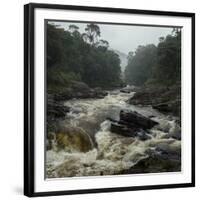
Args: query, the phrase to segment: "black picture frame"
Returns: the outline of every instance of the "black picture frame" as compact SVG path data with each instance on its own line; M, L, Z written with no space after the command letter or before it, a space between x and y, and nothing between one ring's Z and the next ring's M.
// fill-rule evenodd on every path
M24 6L24 195L30 197L43 196L64 195L81 194L88 193L111 192L116 192L155 189L172 188L195 187L195 13L177 12L173 12L146 10L125 9L117 8L93 7L79 6L67 5L45 4L41 4L31 3ZM192 136L191 134L192 140L192 159L191 163L192 171L192 179L191 183L172 184L162 185L150 185L127 187L107 188L91 189L79 190L57 191L35 192L34 171L35 158L34 151L34 133L35 129L34 124L34 101L35 95L34 90L34 86L36 78L34 75L34 28L35 30L34 12L36 8L50 9L69 10L91 11L98 12L120 13L139 14L145 15L168 16L178 16L187 17L191 18L192 22L192 42L191 40L192 48L192 53L191 51L192 59L192 113Z

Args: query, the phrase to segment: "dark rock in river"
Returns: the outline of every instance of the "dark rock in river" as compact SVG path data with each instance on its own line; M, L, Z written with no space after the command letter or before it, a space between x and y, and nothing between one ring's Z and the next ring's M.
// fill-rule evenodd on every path
M65 117L66 113L69 112L69 108L65 106L61 103L53 100L52 99L48 99L47 110L47 115L50 116L54 118L61 118Z
M181 115L179 114L180 112L180 107L181 103L180 99L178 100L170 101L163 103L152 105L153 108L159 110L160 112L167 113L169 112L174 114L177 115Z
M119 121L111 119L109 119L111 122L111 129L110 127L111 132L119 134L124 136L133 137L137 137L141 140L146 140L151 138L151 136L149 136L148 131L147 129L151 129L154 126L158 124L158 122L156 122L136 112L128 111L123 111L123 109L120 113L120 119Z
M129 174L146 173L150 173L169 172L176 172L181 171L181 162L182 161L173 159L165 158L164 156L157 154L158 155L153 155L141 160L136 164L132 167L130 169L120 172L120 174Z
M170 112L171 110L170 106L168 105L170 104L164 103L160 103L162 104L157 104L152 106L153 108L158 110L162 112Z
M168 134L165 135L164 138L173 138L177 140L181 140L181 128L179 124L177 123L174 124L176 125L172 126L174 127L170 129Z
M128 86L123 88L119 91L121 92L124 93L129 93L138 91L138 87L134 86Z
M120 113L120 121L125 122L127 122L129 125L130 126L136 127L144 129L150 129L154 126L158 124L158 122L156 122L140 114L135 111L134 112L126 111L122 110Z
M63 105L63 103L56 101L53 97L53 95L48 94L47 97L47 129L49 130L55 127L57 122L60 120L65 118L67 112L68 113L70 109L70 108L66 106Z
M110 130L111 132L119 134L124 136L133 137L137 136L137 134L138 128L130 128L125 125L124 125L117 123L111 123L111 127Z
M155 150L148 150L146 153L148 154L147 157L137 162L134 166L129 169L125 170L122 171L121 174L127 174L146 173L150 173L169 172L176 172L181 171L181 148L171 148L170 145L166 144L158 144Z
M147 132L142 129L140 129L137 133L138 138L143 141L150 139L151 139L151 137Z

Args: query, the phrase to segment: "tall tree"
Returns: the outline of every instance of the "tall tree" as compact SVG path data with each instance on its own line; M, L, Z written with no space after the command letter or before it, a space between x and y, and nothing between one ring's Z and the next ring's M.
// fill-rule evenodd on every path
M86 33L85 37L86 35L87 37L87 41L93 46L98 42L98 38L99 38L101 34L100 29L98 25L94 23L90 23L89 25L88 23L85 29Z

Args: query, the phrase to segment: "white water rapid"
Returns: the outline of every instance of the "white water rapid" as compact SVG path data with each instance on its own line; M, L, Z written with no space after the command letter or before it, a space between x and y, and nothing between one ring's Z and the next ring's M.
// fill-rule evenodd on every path
M134 94L132 93L122 93L119 91L112 91L104 99L98 99L70 100L65 102L65 105L71 108L70 114L69 112L64 122L65 126L78 127L82 128L91 138L94 142L94 146L89 152L82 152L74 150L58 150L55 143L53 148L46 153L47 178L69 177L76 176L93 176L119 174L123 170L129 169L142 159L148 157L148 151L154 149L159 145L165 145L168 149L175 150L180 150L181 146L181 141L165 136L167 135L179 131L180 127L175 123L175 119L173 117L169 117L158 112L150 107L144 107L134 106L125 102ZM138 112L145 116L150 117L154 120L160 123L150 130L151 139L144 141L139 140L138 138L126 137L110 132L110 121L105 119L109 117L118 120L119 118L119 114L121 109L126 109Z

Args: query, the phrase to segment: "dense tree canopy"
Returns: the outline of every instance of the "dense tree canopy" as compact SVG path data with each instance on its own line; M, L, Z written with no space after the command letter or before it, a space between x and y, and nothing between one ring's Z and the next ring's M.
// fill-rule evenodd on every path
M130 52L128 56L128 64L126 68L125 73L126 80L128 84L140 85L147 84L158 84L171 85L180 81L181 75L181 31L178 29L173 29L172 33L164 38L165 37L159 37L159 43L157 47L154 45L138 46L135 52Z
M146 83L147 79L151 76L152 71L152 67L155 65L156 61L156 46L152 44L153 45L140 46L139 45L135 52L136 53L131 52L129 53L128 58L128 64L125 71L125 76L128 83L136 85L142 85L145 81Z
M100 27L96 24L88 24L85 29L86 32L81 34L78 26L71 24L67 30L53 24L47 23L47 72L48 90L59 89L68 85L71 81L76 80L82 81L88 84L89 86L94 87L100 86L101 87L110 87L119 85L121 73L120 62L119 56L113 51L108 49L109 44L106 40L100 39Z

